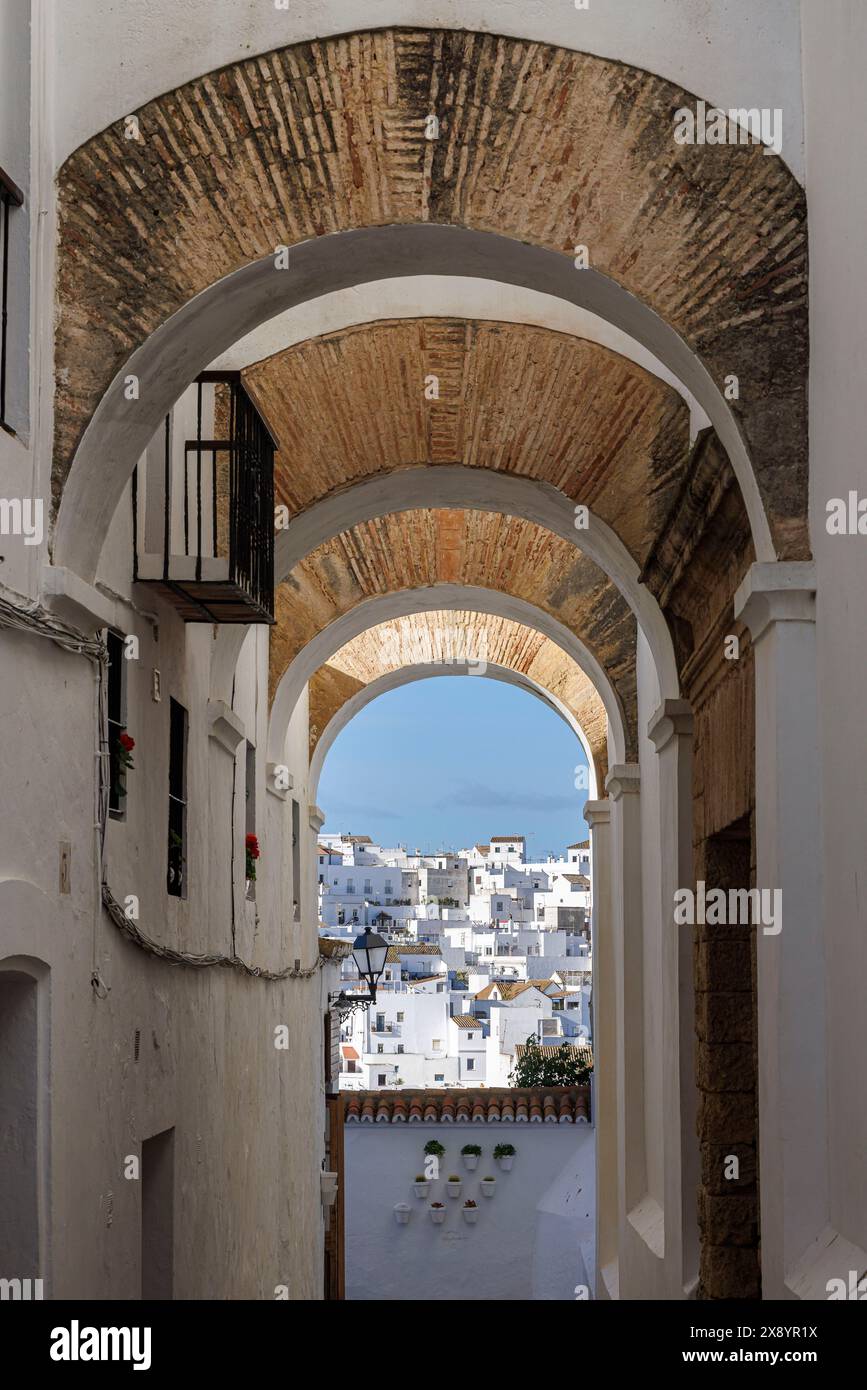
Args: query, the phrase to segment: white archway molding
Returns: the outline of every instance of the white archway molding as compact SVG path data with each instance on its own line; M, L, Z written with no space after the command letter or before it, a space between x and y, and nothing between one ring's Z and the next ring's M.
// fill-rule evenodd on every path
M126 482L161 422L184 389L219 354L274 314L337 290L377 280L429 274L480 278L535 289L586 309L625 332L660 360L703 407L727 452L742 491L758 561L776 558L759 490L736 419L703 363L676 331L647 306L614 281L592 269L576 271L568 256L499 235L446 225L407 224L344 231L305 241L292 248L288 269L277 270L271 257L241 268L200 293L162 324L132 355L117 374L84 431L65 486L54 537L53 559L92 583L104 540ZM124 381L130 374L138 378L138 400L125 399Z
M445 676L478 677L497 680L520 688L539 699L560 716L577 737L587 758L589 773L588 799L595 800L597 796L597 780L593 754L585 732L576 717L559 698L524 674L502 665L487 662L484 673L473 670L470 663L456 663L452 666L434 663L418 663L387 672L361 689L338 710L328 723L318 739L310 765L308 785L310 802L318 804L318 785L325 759L338 735L367 705L390 691L421 680Z
M453 318L516 324L542 328L596 344L627 359L678 392L690 410L690 440L710 423L705 412L679 379L662 362L628 334L580 306L528 288L457 275L429 276L417 275L398 280L381 280L328 294L275 316L244 337L209 365L211 369L238 370L263 361L309 339L381 321L422 318Z
M602 701L608 721L609 764L624 762L627 745L625 716L619 696L602 665L573 632L541 609L525 600L482 587L454 584L441 584L397 591L366 599L325 627L298 652L279 681L272 704L268 737L268 761L277 764L283 761L285 739L296 704L311 677L343 646L361 633L390 620L422 612L462 609L513 620L546 635L577 664L594 685Z
M575 504L550 484L502 472L457 464L406 468L367 479L326 498L294 518L275 540L275 582L282 582L300 561L324 542L359 523L387 514L420 509L467 509L515 516L538 525L578 548L609 577L633 611L653 653L662 698L677 698L680 692L676 661L670 631L653 593L639 582L639 566L616 534L602 519L590 513L588 529L575 530Z

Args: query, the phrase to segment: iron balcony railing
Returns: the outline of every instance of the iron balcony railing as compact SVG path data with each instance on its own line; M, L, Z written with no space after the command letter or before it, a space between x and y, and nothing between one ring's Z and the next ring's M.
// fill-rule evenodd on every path
M152 476L150 453L144 503L148 510L152 529L155 503L162 508L161 551L154 555L151 544L142 544L141 483L137 469L134 481L135 579L157 586L189 622L274 622L274 438L242 384L240 372L203 372L195 382L196 437L185 439L182 452L172 437L172 415L165 418L162 445L162 479Z

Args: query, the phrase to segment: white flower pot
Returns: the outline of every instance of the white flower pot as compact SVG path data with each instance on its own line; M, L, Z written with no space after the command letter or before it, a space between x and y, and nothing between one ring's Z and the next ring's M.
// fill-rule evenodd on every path
M456 1182L448 1181L446 1185L448 1191L448 1195L452 1198L457 1198L461 1192L462 1184L460 1180Z
M463 1160L465 1168L470 1171L474 1171L477 1167L479 1160L479 1155L463 1155Z
M397 1224L407 1224L410 1216L410 1206L406 1203L397 1203L393 1208Z
M491 1181L482 1181L480 1187L483 1197L491 1198L495 1195L496 1181L495 1179Z
M478 1208L467 1208L465 1207L462 1209L464 1218L467 1224L476 1224L478 1217Z
M445 1218L446 1213L446 1209L444 1208L430 1208L430 1213L431 1219L434 1224L442 1224Z
M417 1198L426 1198L430 1184L428 1180L425 1180L421 1182L413 1182L413 1189Z
M504 1156L497 1160L502 1171L508 1171L512 1168L514 1156Z

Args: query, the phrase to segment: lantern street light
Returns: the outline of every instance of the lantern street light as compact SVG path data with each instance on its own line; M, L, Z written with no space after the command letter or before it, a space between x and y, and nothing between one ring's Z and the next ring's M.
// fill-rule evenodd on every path
M354 992L349 994L342 990L330 1000L331 1007L340 1015L349 1014L359 1009L368 1009L376 1000L376 986L385 966L388 950L388 943L368 926L354 941L352 953L360 979L366 981L369 992L365 995Z

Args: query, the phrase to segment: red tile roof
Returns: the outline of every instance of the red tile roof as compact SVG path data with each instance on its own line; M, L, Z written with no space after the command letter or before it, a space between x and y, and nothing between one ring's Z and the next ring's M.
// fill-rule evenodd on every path
M343 1093L345 1123L468 1123L508 1124L515 1123L585 1124L590 1121L590 1086L536 1088L496 1088L473 1090L448 1090L356 1091Z
M465 1029L481 1030L482 1026L482 1021L470 1015L456 1015L451 1017L450 1021L455 1024L458 1028Z
M360 1060L358 1051L352 1045L341 1045L341 1051L344 1059L349 1060L356 1061Z

